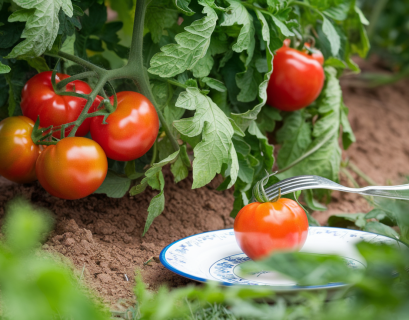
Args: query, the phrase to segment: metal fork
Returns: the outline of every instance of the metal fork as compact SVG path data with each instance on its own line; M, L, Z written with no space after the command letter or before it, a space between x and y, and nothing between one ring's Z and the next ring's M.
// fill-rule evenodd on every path
M363 195L376 196L395 199L409 200L409 184L393 186L371 186L360 188L351 188L343 186L328 179L319 176L311 175L303 175L285 179L265 189L265 193L269 200L271 200L279 196L279 192L282 195L301 190L312 189L326 189L335 190L353 193L357 193Z

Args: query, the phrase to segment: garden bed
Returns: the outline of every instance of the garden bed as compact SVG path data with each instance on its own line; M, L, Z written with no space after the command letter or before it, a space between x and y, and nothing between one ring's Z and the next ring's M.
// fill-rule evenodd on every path
M217 185L222 181L217 179L205 188L191 190L191 177L176 185L171 182L171 175L165 170L166 188L166 210L154 222L145 237L141 238L149 202L156 192L148 191L135 197L126 196L122 199L111 199L101 195L93 195L81 200L71 201L63 200L50 196L36 183L24 185L17 185L0 178L0 215L4 214L4 205L16 196L21 195L38 206L49 209L55 217L56 221L55 229L44 246L45 250L57 253L68 259L77 273L95 292L116 309L133 301L133 291L135 270L139 270L150 287L154 289L165 283L171 286L180 286L190 281L168 271L158 261L159 253L164 246L180 238L205 231L232 227L234 221L229 216L233 201L232 191L216 192ZM345 104L350 108L349 118L357 140L343 156L343 160L347 158L378 184L398 184L407 181L405 175L409 174L409 144L407 138L409 134L409 93L407 89L409 82L402 82L392 86L370 89L349 86L349 77L344 77L343 86ZM329 215L337 213L369 212L370 207L362 197L351 194L334 192L327 211L314 213L315 218L324 225ZM368 184L353 172L353 177L362 185ZM345 175L341 175L342 184L351 184ZM363 64L363 70L371 67Z

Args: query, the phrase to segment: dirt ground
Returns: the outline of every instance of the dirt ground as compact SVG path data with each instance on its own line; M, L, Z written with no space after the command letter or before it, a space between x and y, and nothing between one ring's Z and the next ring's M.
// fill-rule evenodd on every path
M164 246L180 238L206 231L232 227L233 221L229 216L233 201L232 191L216 192L217 180L206 187L196 190L191 190L191 177L175 185L166 173L166 207L164 213L155 220L146 236L141 238L149 201L156 194L149 190L141 195L119 199L109 199L101 195L93 195L85 199L74 201L61 200L49 195L36 183L25 185L17 185L0 178L0 217L4 216L4 206L11 199L18 195L22 195L36 205L48 209L54 214L56 222L55 228L43 248L68 258L72 267L80 273L84 270L83 281L113 309L120 309L134 300L133 291L135 270L139 270L151 288L156 288L160 285L166 283L171 286L177 286L191 282L164 268L158 261L157 257ZM346 105L350 108L349 119L358 141L342 156L347 158L378 184L398 184L406 181L405 175L409 175L409 89L409 81L399 83L392 86L370 89L351 87L349 77L345 77L343 87ZM343 213L368 212L370 208L364 199L356 195L334 192L332 201L326 212L315 212L314 216L324 225L330 214ZM363 186L366 182L353 173L358 182ZM342 174L341 181L347 186L350 182ZM363 69L371 68L370 64L361 63Z

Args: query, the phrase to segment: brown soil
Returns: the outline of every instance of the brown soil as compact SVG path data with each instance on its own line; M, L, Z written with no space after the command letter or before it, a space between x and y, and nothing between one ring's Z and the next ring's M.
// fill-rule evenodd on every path
M85 199L74 201L61 200L49 195L36 183L28 185L17 185L0 178L0 217L3 217L5 203L20 194L38 206L47 208L55 215L56 223L55 229L44 246L45 250L57 253L69 258L80 274L84 270L84 282L116 310L132 302L135 270L140 270L145 281L154 289L165 282L171 286L186 285L189 281L167 270L159 263L157 258L162 248L177 239L201 232L231 227L234 220L228 217L232 206L233 198L231 191L219 192L215 190L218 183L213 181L209 186L196 190L190 190L192 181L190 177L176 185L172 182L169 172L165 172L166 180L166 208L163 214L155 220L146 236L141 238L149 201L155 193L150 190L134 198L109 199L101 195L93 195ZM392 86L379 88L375 90L344 86L345 102L350 109L349 117L358 141L342 156L349 159L378 184L384 184L390 181L395 184L405 182L405 175L409 173L409 97L408 82L403 82ZM326 212L317 212L313 214L323 225L331 214L343 212L366 212L371 209L363 198L350 194L334 192L332 201ZM365 181L353 174L361 185L366 185ZM342 174L341 181L346 185L350 183Z

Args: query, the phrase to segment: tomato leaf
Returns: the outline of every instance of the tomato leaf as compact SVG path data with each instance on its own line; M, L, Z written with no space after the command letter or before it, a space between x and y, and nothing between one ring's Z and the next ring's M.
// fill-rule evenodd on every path
M255 30L253 22L253 18L241 2L233 0L226 0L230 5L227 9L226 13L223 14L224 20L221 24L221 26L232 26L236 24L243 25L241 29L236 42L232 47L233 51L240 53L245 50L247 51L246 65L248 65L252 59L255 47Z
M26 22L26 26L21 36L25 40L15 46L7 58L28 57L35 57L44 53L47 49L51 50L53 43L57 36L60 22L59 21L58 16L60 9L69 17L73 17L73 8L70 0L59 0L61 1L47 0L30 1L22 0L14 0L14 2L22 8L14 12L9 18L9 22L19 21L22 22Z
M221 172L222 164L228 162L234 130L229 120L226 116L210 98L202 95L197 88L187 88L186 91L181 93L176 103L177 107L189 110L196 110L194 117L190 118L174 121L175 128L182 134L189 137L194 137L202 133L202 141L197 144L194 148L195 159L193 162L193 177L194 179L192 188L199 188L207 184L214 178L216 174Z
M205 3L201 3L204 7L203 12L207 15L203 18L195 21L189 26L184 28L186 31L175 36L176 44L169 44L162 47L161 52L154 55L150 62L151 67L147 70L151 73L164 77L172 77L181 73L187 70L191 70L200 59L204 57L209 47L211 35L215 28L218 17L214 10Z
M344 150L347 150L351 144L355 142L356 140L355 136L350 125L348 118L348 108L343 104L342 103L341 114L342 135L342 141Z
M367 223L363 229L365 231L371 232L384 235L392 238L399 239L400 237L398 233L392 228L380 222L372 221L371 221Z
M346 214L336 214L329 217L328 222L328 226L334 227L345 228L364 228L367 224L366 220L365 215L364 213L350 213Z
M340 37L331 22L323 15L322 14L323 22L322 29L324 33L327 37L331 45L331 52L334 57L338 54L340 47Z
M5 65L0 62L0 74L3 74L8 73L12 70L11 69L8 65Z
M219 80L208 77L205 77L200 80L205 83L211 88L216 90L220 92L226 92L227 90L227 89L224 84L220 81Z
M109 170L105 179L101 186L93 193L100 193L105 194L109 197L114 198L122 198L128 191L131 185L131 179L124 177L120 176L113 171Z
M162 1L158 0L153 0L149 5L146 11L145 20L145 25L149 30L151 34L152 40L154 43L158 43L162 35L164 29L170 28L177 21L178 15L177 10L173 8L169 2Z
M338 180L339 170L341 159L341 151L338 142L338 138L341 121L342 94L339 82L336 76L336 70L331 67L326 67L326 84L317 103L319 116L313 127L312 136L314 138L305 151L307 151L313 148L325 139L330 139L316 151L308 157L293 167L278 175L282 179L298 175L311 174L325 177L334 181ZM303 146L304 135L299 135L295 146ZM285 164L290 163L283 160L283 155L281 159Z

